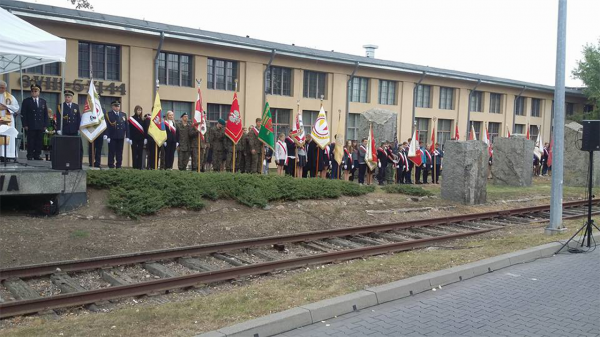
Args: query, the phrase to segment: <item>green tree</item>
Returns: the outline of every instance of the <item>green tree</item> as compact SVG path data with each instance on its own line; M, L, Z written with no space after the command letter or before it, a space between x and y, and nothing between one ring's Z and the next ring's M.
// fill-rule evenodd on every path
M88 9L93 11L94 8L88 0L66 0L70 2L71 2L72 5L75 5L76 9Z
M593 112L585 116L586 119L596 119L600 117L600 38L597 45L591 44L586 44L583 49L583 59L579 60L576 67L572 72L573 77L581 80L586 85L582 92L587 96L589 103L594 106Z

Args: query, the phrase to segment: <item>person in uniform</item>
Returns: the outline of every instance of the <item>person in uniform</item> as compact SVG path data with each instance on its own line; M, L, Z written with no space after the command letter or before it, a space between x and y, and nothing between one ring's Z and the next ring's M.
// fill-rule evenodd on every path
M111 110L106 113L107 128L104 137L107 141L109 145L108 162L109 168L121 168L124 142L130 142L129 137L129 131L127 114L121 111L120 110L120 101L113 101L111 104ZM116 165L115 162L115 157L116 159Z
M167 139L163 146L164 146L163 152L164 154L164 164L161 169L170 170L173 168L175 152L179 145L178 133L175 124L174 115L174 111L168 111L166 117L165 123Z
M19 112L19 105L17 99L7 91L7 82L0 80L0 125L7 125L12 132L13 133L17 133L15 126L15 117ZM6 153L4 153L5 147L3 141L4 138L0 138L1 143L0 148L0 157L4 160L7 158L16 158L16 140L7 138Z
M147 142L146 137L146 132L144 127L144 123L142 115L143 114L143 110L141 106L137 105L134 109L134 115L129 118L129 134L131 138L132 158L132 165L134 169L143 169L143 154L144 146Z
M56 117L56 126L57 134L67 136L79 137L79 130L81 122L81 112L77 103L73 103L74 92L70 90L65 90L64 93L65 102L59 108ZM83 160L83 145L80 148L80 160Z
M22 116L22 123L27 135L27 160L42 160L41 155L43 136L49 122L47 105L44 99L39 97L41 92L41 87L35 83L30 86L31 96L23 100L21 112Z
M228 137L224 137L224 154L226 159L225 168L227 172L232 172L233 168L233 156L234 144L232 140ZM236 166L236 171L239 171L239 167ZM236 153L237 151L237 144L236 147Z
M435 184L439 184L439 178L441 173L443 160L443 155L444 155L443 151L440 147L440 143L436 143L435 145L435 149L433 155L435 168L435 172L433 176L433 183Z
M286 148L287 159L286 160L286 165L284 166L285 174L294 177L296 168L296 159L297 155L296 151L296 144L294 141L292 132L290 129L288 136L284 140L284 144Z
M246 163L245 156L246 150L245 152L246 142L247 132L247 128L244 127L242 130L243 130L241 137L237 145L236 146L236 160L235 162L236 172L243 173L245 173Z
M363 138L359 147L358 150L359 158L358 156L359 172L358 181L360 185L364 185L365 181L365 176L367 169L367 164L365 158L367 151L367 139Z
M192 137L189 135L194 134L190 132L193 127L188 120L189 118L187 113L183 113L181 117L181 121L176 124L176 128L178 136L179 142L179 146L177 150L178 156L178 167L180 171L185 171L187 168L191 154L191 145Z
M212 152L212 159L213 171L221 172L224 168L223 164L225 152L224 144L225 138L224 128L226 124L225 120L219 119L217 124L210 129L208 138Z
M385 178L388 164L386 148L386 144L382 142L380 146L377 150L378 167L378 171L377 178L379 185L384 185Z
M392 144L388 142L388 146L385 150L387 158L388 164L386 168L386 172L385 174L386 180L386 184L390 185L395 183L394 182L394 173L397 167L398 161L398 157L394 154L394 150Z
M354 150L352 146L352 141L348 140L345 145L343 151L344 149L344 154L342 160L344 179L346 181L350 181L350 173L353 169L354 164L352 156L353 150Z
M307 162L303 171L303 177L305 178L310 176L310 178L315 178L317 174L317 161L318 145L313 140L311 134L306 134L306 140L305 144L307 156Z
M264 146L258 137L259 131L261 127L262 123L262 119L258 117L255 121L257 126L252 126L249 130L246 144L247 146L247 161L250 163L247 166L248 173L256 173L260 174L262 172L263 162L264 158L263 157Z
M192 171L198 172L198 156L200 156L200 171L203 172L205 171L205 167L206 159L208 152L208 144L206 138L202 136L200 132L197 128L197 124L194 124L189 128L188 133L190 147L191 151L192 165ZM198 141L198 137L200 137L200 147L201 153L199 153Z

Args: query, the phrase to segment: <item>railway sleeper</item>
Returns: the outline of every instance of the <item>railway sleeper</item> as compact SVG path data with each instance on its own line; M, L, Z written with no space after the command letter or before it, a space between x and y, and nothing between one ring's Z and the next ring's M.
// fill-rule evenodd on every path
M246 265L245 264L245 263L241 261L241 260L237 258L224 253L213 253L210 255L217 259L225 262L237 267Z
M177 262L187 268L193 270L203 272L209 271L213 271L217 270L216 268L196 258L186 257L182 258L177 259Z
M461 229L454 227L451 225L446 226L442 225L434 227L432 227L432 229L442 231L448 233L462 233L465 231Z
M354 242L345 239L335 238L329 238L331 239L326 239L326 241L332 244L343 247L351 249L362 248L363 246Z
M351 236L344 239L361 244L375 246L380 245L383 243L366 237L360 236Z
M400 236L385 232L378 232L369 234L372 237L378 239L382 239L393 242L403 242L408 240L405 238L400 237Z
M395 235L399 235L408 238L408 240L415 240L430 238L431 236L427 234L419 233L414 232L409 230L399 230L394 232Z
M84 292L88 290L83 287L74 279L65 273L55 273L50 276L51 282L58 286L62 293L73 293ZM93 312L99 312L101 311L97 304L93 303L91 304L85 305L85 308Z
M274 261L278 259L268 253L258 249L247 249L247 253L255 256L266 261Z
M323 245L321 245L317 242L299 242L298 244L303 247L314 251L319 252L325 253L333 251L335 249L332 249Z
M37 299L42 298L37 291L36 291L20 278L12 278L12 279L3 280L3 284L6 288L16 300L22 300ZM41 318L48 319L57 319L58 316L54 310L46 310L38 313Z
M445 233L433 230L430 228L413 228L412 231L417 233L420 234L426 235L430 237L436 237L442 235L447 235L447 233Z
M104 269L100 271L100 275L103 280L111 284L111 286L120 286L127 285L135 283L129 276L121 272L116 269Z
M147 262L149 263L144 263L143 267L151 274L152 274L161 278L169 278L176 277L179 275L167 267L161 264L154 262Z
M513 216L509 216L505 218L514 223L517 222L515 223L527 224L531 222L531 221L526 219L522 217Z

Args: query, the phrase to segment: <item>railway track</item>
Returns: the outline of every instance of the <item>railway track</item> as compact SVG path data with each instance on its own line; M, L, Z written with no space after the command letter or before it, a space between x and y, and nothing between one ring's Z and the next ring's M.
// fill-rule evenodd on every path
M524 208L376 225L346 228L227 242L81 260L23 266L0 269L0 318L36 313L61 308L85 305L91 310L104 301L168 291L235 279L246 276L264 274L280 270L297 268L309 265L329 263L434 245L443 241L485 233L504 228L512 224L525 224L549 221L549 205ZM565 219L579 218L587 215L587 201L563 203ZM594 200L593 214L600 214L600 200Z

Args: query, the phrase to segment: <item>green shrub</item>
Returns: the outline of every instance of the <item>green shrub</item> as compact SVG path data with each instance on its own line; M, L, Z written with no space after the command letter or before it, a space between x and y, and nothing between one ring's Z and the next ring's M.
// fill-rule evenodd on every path
M315 179L296 179L288 176L217 173L202 173L175 171L142 171L141 170L118 170L88 171L87 182L89 187L109 190L108 207L120 214L135 218L141 215L153 214L166 207L178 207L199 210L204 207L203 199L215 200L222 199L231 199L250 207L265 207L270 201L291 201L305 199L337 198L343 195L352 196L362 195L374 191L374 186L360 186L353 183L337 180Z
M433 195L433 193L420 187L413 186L409 185L404 185L399 184L395 185L385 185L383 188L384 191L388 193L404 194L414 196L429 196Z

